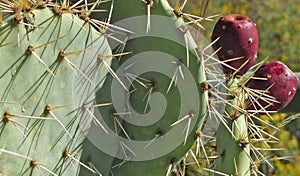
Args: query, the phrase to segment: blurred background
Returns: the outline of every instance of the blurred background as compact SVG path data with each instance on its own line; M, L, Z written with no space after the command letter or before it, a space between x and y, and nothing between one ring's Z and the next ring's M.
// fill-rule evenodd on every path
M209 39L210 39L214 24L223 15L233 13L243 14L249 16L257 25L260 41L258 60L259 61L266 59L270 61L278 60L284 63L295 72L300 72L300 1L298 0L244 0L188 0L183 10L183 12L204 17L220 15L214 18L214 21L201 23L206 29L201 32ZM290 123L280 128L280 131L270 131L271 135L273 133L279 140L274 143L272 147L280 149L269 153L269 161L273 164L273 168L266 164L260 164L260 169L265 175L280 176L300 176L300 158L299 154L300 140L300 120L296 117ZM291 115L289 114L280 113L274 114L272 118L266 116L262 116L263 119L271 122L276 126L280 126L284 120ZM185 0L169 0L173 6L178 8ZM256 146L263 148L267 146Z

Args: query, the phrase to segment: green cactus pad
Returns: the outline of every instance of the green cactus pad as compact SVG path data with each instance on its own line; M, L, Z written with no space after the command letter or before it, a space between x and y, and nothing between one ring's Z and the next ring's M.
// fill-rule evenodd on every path
M134 35L127 40L123 51L132 53L113 60L114 72L118 75L107 79L102 88L97 92L97 104L108 102L114 103L109 107L99 107L98 112L110 130L109 135L97 135L99 139L91 137L83 145L82 161L95 166L102 175L166 175L175 164L179 162L184 155L196 141L196 131L199 127L207 110L205 98L205 93L198 88L198 84L205 80L204 70L200 69L200 60L192 49L189 53L189 64L187 64L187 52L185 38L186 33L180 30L185 26L182 19L176 17L172 10L165 1L154 1L151 5L151 28L147 32L147 3L143 2L115 0L113 5L114 9L112 13L111 23L132 31ZM81 168L80 176L90 174L85 168ZM177 85L172 84L172 78L177 71ZM135 75L131 82L127 80L130 73ZM90 132L91 136L97 136L95 128ZM188 45L193 46L194 40L188 40ZM138 117L145 121L131 120ZM94 18L103 18L95 13ZM180 73L179 66L183 71L183 78ZM189 118L192 120L189 128ZM160 20L166 20L163 24ZM185 120L179 121L185 116ZM188 129L189 134L185 135ZM182 90L183 86L187 89Z
M31 5L32 10L13 13L3 13L4 20L0 28L0 51L1 55L0 64L1 91L0 110L2 117L0 124L0 173L6 175L75 175L78 171L80 152L80 145L84 137L84 133L91 121L84 119L87 113L82 108L84 102L88 103L93 96L92 92L97 84L96 80L101 80L108 72L104 69L100 70L97 64L98 54L105 55L111 55L111 51L105 37L101 35L88 24L71 13L59 14L48 8L36 9Z

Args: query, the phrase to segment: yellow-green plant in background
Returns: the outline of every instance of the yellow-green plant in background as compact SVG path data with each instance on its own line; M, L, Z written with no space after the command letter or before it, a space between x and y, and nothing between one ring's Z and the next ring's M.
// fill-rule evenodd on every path
M298 168L300 167L299 144L296 136L294 130L289 126L294 126L297 122L286 124L291 120L297 118L298 115L294 116L288 116L288 114L274 114L271 118L266 115L261 116L263 120L268 121L278 127L282 129L282 130L275 132L276 131L271 131L272 129L267 130L270 134L274 133L274 137L276 137L274 144L271 146L274 150L267 154L274 159L271 160L273 168L265 164L260 165L260 169L267 175L295 175L300 175L300 171ZM260 146L263 150L268 148L268 146ZM287 124L285 128L282 127Z

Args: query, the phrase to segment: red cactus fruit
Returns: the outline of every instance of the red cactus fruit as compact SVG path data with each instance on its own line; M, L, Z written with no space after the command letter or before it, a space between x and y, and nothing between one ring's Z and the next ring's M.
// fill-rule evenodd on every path
M213 31L212 36L212 42L219 38L213 45L213 49L216 50L220 49L217 53L220 60L227 64L227 65L223 65L224 72L228 75L236 71L230 67L240 70L236 74L238 75L242 75L246 73L253 65L255 61L257 56L259 43L258 34L256 26L248 16L237 14L230 14L221 18L216 24ZM226 66L229 65L231 67Z
M296 76L287 66L280 62L276 61L277 62L270 62L263 65L256 71L253 78L247 82L246 87L253 89L263 90L267 90L266 94L271 96L275 98L276 102L272 101L266 101L268 97L264 95L261 96L266 98L258 98L257 102L251 103L247 109L249 110L262 109L257 103L259 103L262 107L266 107L265 110L270 111L278 111L288 105L295 95L298 88L298 80ZM254 79L257 78L265 78L264 80L260 79ZM274 102L271 104L269 103Z

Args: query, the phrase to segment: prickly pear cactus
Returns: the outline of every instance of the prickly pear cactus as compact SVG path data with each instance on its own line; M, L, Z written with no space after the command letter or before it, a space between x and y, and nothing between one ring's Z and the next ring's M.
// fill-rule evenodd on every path
M224 115L222 122L218 128L216 135L217 143L217 151L220 156L220 160L216 168L216 170L227 174L250 175L250 153L248 133L248 118L244 109L246 105L245 96L247 93L244 89L245 85L242 81L243 77L239 79L235 76L237 75L242 76L247 72L254 63L257 56L259 40L256 26L249 17L237 14L230 14L220 18L220 19L215 26L212 36L212 41L216 41L213 46L215 50L216 50L220 60L223 61L223 68L228 77L226 83L231 95L229 95L227 99L228 103L226 110L226 115Z
M216 137L218 160L214 172L218 174L240 175L261 174L254 161L261 159L265 162L269 163L265 156L253 146L253 141L259 141L268 146L267 141L263 136L273 137L258 126L255 121L259 121L274 129L278 129L260 119L259 114L268 114L276 112L285 107L293 98L298 87L298 79L294 73L283 64L278 62L274 62L258 65L258 68L254 69L255 73L245 74L253 65L257 56L258 50L258 36L256 26L249 17L236 14L230 14L221 18L215 26L212 36L213 46L223 64L224 71L227 74L226 83L228 90L228 97L225 101L227 105L226 111L221 119L221 123L216 132Z
M111 56L111 51L105 36L98 32L88 23L78 18L68 4L54 4L48 1L34 1L21 0L17 1L0 1L1 12L0 43L1 58L0 63L0 80L1 84L0 93L1 97L0 106L2 117L0 124L0 175L76 175L81 164L79 160L81 150L80 145L84 137L85 130L89 127L91 119L87 119L88 109L92 90L98 85L97 80L103 79L108 70L99 67L99 56Z
M134 34L128 34L125 45L119 44L127 55L123 55L117 60L113 60L112 68L116 74L107 79L97 95L97 104L103 104L107 102L113 102L110 106L99 107L97 116L102 118L106 125L107 134L103 131L98 133L96 127L90 129L90 135L83 145L82 162L92 164L102 175L169 175L175 166L188 151L195 142L197 137L196 133L202 124L207 111L207 92L203 91L200 84L206 81L202 60L195 49L198 47L191 35L179 12L175 12L166 1L160 0L139 2L135 0L129 0L125 2L121 0L116 0L111 2L113 9L111 13L111 23L119 27L130 30ZM83 167L79 175L88 175L89 171ZM94 19L98 16L93 14Z
M255 148L254 142L260 142L268 147L275 137L264 130L257 122L265 123L266 128L279 129L260 119L259 115L272 113L282 109L292 100L298 87L298 79L284 64L276 62L253 65L257 56L259 43L256 26L249 17L232 13L221 18L213 31L211 43L206 42L199 31L204 29L200 22L214 17L199 17L182 12L187 2L173 8L164 0L121 0L103 1L99 0L77 1L32 1L24 0L12 1L1 0L0 5L0 83L0 110L2 114L0 125L0 175L78 175L82 176L97 175L109 176L126 175L226 175L264 175L259 171L256 161L269 163L266 155ZM207 145L217 143L211 149Z

